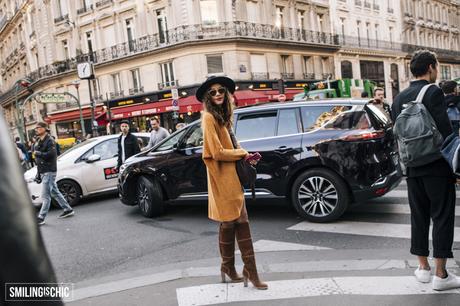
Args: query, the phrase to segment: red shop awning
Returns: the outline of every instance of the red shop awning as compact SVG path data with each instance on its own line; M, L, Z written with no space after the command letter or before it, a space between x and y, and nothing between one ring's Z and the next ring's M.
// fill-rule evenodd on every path
M235 91L234 95L236 104L238 107L251 105L261 103L269 102L269 99L265 92L248 90L243 90L241 91Z
M51 114L48 115L46 119L49 122L62 122L74 120L79 120L80 116L80 113L78 109L77 110L67 111ZM86 108L82 108L82 114L84 119L88 119L91 118L91 108L89 107L84 107ZM95 109L95 118L104 112L103 107L104 106L97 106Z

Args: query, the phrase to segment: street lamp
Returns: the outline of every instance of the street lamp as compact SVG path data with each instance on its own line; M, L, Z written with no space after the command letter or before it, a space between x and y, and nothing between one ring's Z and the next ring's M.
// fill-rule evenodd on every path
M16 118L16 124L21 142L24 143L25 139L25 133L24 135L25 127L24 110L22 109L23 105L20 105L18 97L18 92L20 87L27 88L30 86L31 82L29 79L25 78L16 81L14 85L15 92L15 96Z
M84 121L83 117L79 91L80 81L78 80L76 80L72 82L72 85L75 86L75 87L77 91L77 96L79 111L80 121L82 132L82 138L83 140L85 136L86 138L86 133Z

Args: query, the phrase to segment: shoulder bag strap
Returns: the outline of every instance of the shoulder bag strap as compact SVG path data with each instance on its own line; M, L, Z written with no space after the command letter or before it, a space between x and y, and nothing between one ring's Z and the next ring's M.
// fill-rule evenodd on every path
M418 95L415 102L418 103L422 103L423 99L424 96L426 92L430 86L435 85L434 83L430 83L430 84L425 85L421 90Z

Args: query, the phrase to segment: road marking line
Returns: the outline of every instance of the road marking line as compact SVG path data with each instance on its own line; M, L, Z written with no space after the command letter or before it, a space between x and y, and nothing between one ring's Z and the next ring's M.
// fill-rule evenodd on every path
M410 208L408 204L390 204L372 203L368 203L362 205L351 208L350 212L359 212L372 213L395 214L410 214ZM460 216L460 207L456 210L455 214L456 216Z
M265 252L288 251L293 251L314 250L331 250L331 248L309 245L293 243L277 241L267 240L258 240L253 244L255 252ZM240 254L240 252L238 251L235 253Z
M411 224L380 223L365 222L343 221L338 221L334 223L328 223L324 224L320 223L312 223L304 221L286 229L289 230L319 232L346 234L368 236L399 238L411 239ZM460 242L460 227L454 227L454 242ZM430 240L432 231L430 227Z
M267 282L270 289L263 291L257 290L251 286L247 289L241 284L210 284L199 286L180 288L176 289L177 298L179 306L192 306L209 305L223 303L271 300L334 295L401 295L436 294L460 294L460 290L456 289L447 291L440 292L432 291L430 283L424 284L417 282L413 276L401 276L397 277L340 277L308 279L287 280Z

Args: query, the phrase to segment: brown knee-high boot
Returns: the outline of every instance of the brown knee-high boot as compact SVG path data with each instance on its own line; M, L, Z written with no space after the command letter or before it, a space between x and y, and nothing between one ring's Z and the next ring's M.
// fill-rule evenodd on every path
M224 226L220 223L219 234L219 247L222 260L221 268L221 272L222 282L225 283L226 281L225 274L231 279L231 282L242 282L243 278L236 272L234 264L235 260L234 256L235 250L235 224L233 223L232 225L228 225Z
M268 285L260 281L257 271L252 241L249 224L248 222L236 223L236 237L240 251L241 251L242 259L244 263L243 275L244 279L244 286L247 287L248 279L252 283L254 287L260 290L264 290L268 288Z

